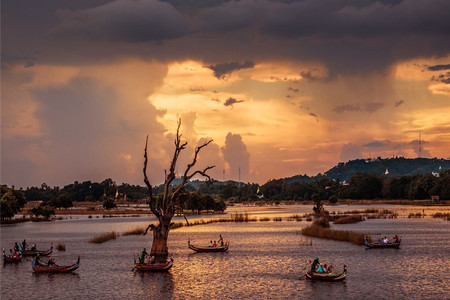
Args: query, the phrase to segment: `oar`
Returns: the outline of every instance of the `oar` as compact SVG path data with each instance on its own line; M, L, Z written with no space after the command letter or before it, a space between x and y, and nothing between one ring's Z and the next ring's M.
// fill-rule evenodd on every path
M303 275L298 278L299 280L306 276L306 274Z

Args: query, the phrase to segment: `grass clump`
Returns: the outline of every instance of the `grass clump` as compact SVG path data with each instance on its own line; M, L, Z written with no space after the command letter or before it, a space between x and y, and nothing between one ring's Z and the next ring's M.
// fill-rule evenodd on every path
M450 221L450 213L443 213L439 212L432 215L433 218L443 218L441 219L446 220Z
M116 239L118 235L116 232L112 231L110 232L104 233L94 237L89 240L89 243L97 243L97 244L106 242L107 241L114 239Z
M328 219L325 217L320 217L322 218L315 219L312 224L312 226L316 226L324 228L328 228L330 227Z
M267 221L270 221L270 218L268 217L263 217L258 219L260 220L259 221L263 222Z
M281 222L282 220L282 218L280 217L275 217L274 216L273 221L277 222Z
M350 242L357 245L364 245L364 238L365 234L363 233L344 230L338 230L327 228L322 227L315 225L311 225L302 229L302 234L306 236L322 238Z
M65 251L66 249L65 244L64 244L60 242L58 242L56 246L56 249L59 251Z
M243 213L240 213L232 214L231 217L234 222L248 222L249 220L249 216L247 212Z
M358 214L355 215L348 216L344 216L336 219L334 222L336 224L351 224L356 223L362 221L364 221L364 217L362 215Z
M288 217L288 220L297 221L302 221L302 216L295 214L291 215L293 216Z
M134 228L130 230L126 231L122 233L123 236L134 235L142 235L145 231L146 230L142 227L137 227L135 228Z

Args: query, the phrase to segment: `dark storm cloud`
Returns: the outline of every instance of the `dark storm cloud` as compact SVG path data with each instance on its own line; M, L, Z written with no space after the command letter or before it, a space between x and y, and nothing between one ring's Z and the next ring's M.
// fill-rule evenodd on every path
M450 84L450 72L445 73L447 74L440 74L431 78L431 81L435 81L440 82L447 84Z
M243 63L236 62L226 63L206 66L208 68L214 71L214 76L219 79L224 79L228 75L233 72L241 69L252 68L254 67L254 63L250 61L247 61Z
M334 108L333 111L338 112L336 113L351 112L363 112L372 113L380 109L385 106L385 104L380 102L368 102L364 103L357 103L341 105Z
M450 68L450 64L445 64L447 65L438 65L430 66L427 68L431 71L436 71L449 70Z
M362 1L334 0L327 0L319 1L315 0L293 1L286 3L271 1L231 1L217 7L205 9L203 31L229 32L249 28L257 29L261 33L277 36L294 37L310 35L326 36L335 38L349 35L364 38L376 36L414 34L442 34L447 35L450 22L448 16L448 12L450 8L450 3L445 0L420 1L406 0L395 5L369 0Z
M237 103L245 102L242 100L238 100L230 97L230 98L227 99L224 104L226 106L231 106Z
M400 101L396 101L394 105L395 107L399 107L401 105L405 103L405 101L403 100L398 100Z
M385 146L390 144L391 142L390 140L387 140L383 141L376 141L363 145L363 147L372 148L376 148Z
M151 0L134 1L130 0L106 0L28 1L19 0L2 3L2 54L35 57L36 63L67 64L86 64L92 62L107 62L122 57L132 56L163 61L192 59L202 61L213 68L216 77L220 78L242 67L243 62L251 62L248 67L263 61L285 60L318 61L329 70L329 80L340 74L362 74L384 71L391 64L417 57L441 56L447 54L450 47L450 19L447 15L450 8L450 1L442 0L413 1L335 0L271 1L267 0L255 1L200 1L196 0L159 2ZM222 64L224 57L229 61L238 62Z
M301 74L300 75L304 78L308 80L317 80L321 78L316 76L310 71L303 71L299 73Z
M71 34L85 36L92 39L134 42L138 42L159 41L167 39L179 38L189 33L189 26L186 18L182 15L170 4L156 1L117 0L100 6L84 10L78 10L74 11L64 10L57 11L58 16L62 22L61 27L57 30L64 34Z

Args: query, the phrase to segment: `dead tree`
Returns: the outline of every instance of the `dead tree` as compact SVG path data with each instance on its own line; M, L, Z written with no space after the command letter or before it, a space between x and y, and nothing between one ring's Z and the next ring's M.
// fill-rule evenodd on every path
M144 236L150 229L153 233L153 241L150 255L154 256L159 260L165 260L168 255L168 250L167 243L170 227L173 223L171 222L176 210L182 209L177 205L179 198L186 195L184 187L187 181L196 175L201 175L205 177L211 182L211 178L206 172L216 166L208 166L203 170L192 171L192 168L195 166L200 150L210 144L212 139L199 146L195 150L193 159L191 163L187 165L186 169L183 174L182 183L171 191L171 183L176 177L175 173L177 161L180 154L187 146L187 142L181 142L180 125L181 127L181 118L178 122L175 144L175 149L168 173L166 175L164 185L164 191L162 201L157 208L155 197L152 188L147 176L147 169L148 157L147 153L148 139L147 135L144 156L144 166L143 171L145 184L149 190L149 196L148 203L151 211L157 218L159 222L157 226L150 224L145 231Z

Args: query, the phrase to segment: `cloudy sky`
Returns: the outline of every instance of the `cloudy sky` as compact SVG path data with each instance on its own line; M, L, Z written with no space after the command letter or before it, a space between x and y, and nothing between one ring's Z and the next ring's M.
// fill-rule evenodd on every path
M190 147L182 155L177 170L182 173L196 145L210 139L215 141L200 153L199 166L216 165L210 174L217 179L238 179L240 169L241 181L263 183L270 179L302 174L314 175L327 170L339 162L358 158L403 156L413 158L419 156L419 134L422 141L421 157L450 157L450 0L288 0L280 1L258 0L227 1L179 0L162 1L146 0L2 0L1 5L1 183L25 187L44 183L62 186L76 181L100 181L110 177L118 183L143 184L142 168L145 137L149 135L150 166L149 175L152 183L161 184L173 150L173 140L178 118L182 118L182 132Z

